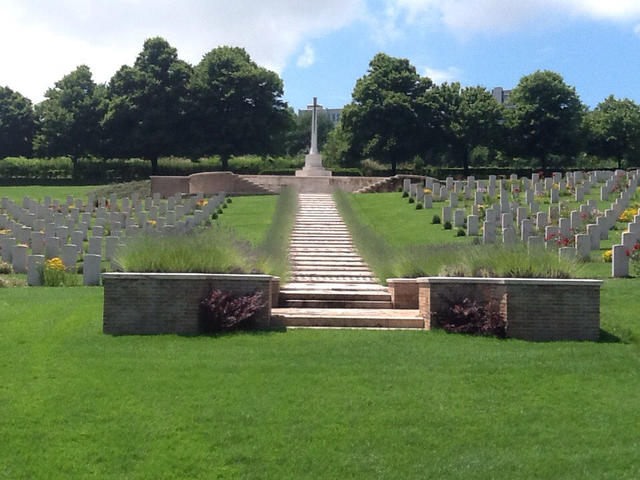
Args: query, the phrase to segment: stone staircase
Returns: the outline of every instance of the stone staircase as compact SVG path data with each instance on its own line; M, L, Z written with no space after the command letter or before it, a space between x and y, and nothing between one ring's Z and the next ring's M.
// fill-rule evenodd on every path
M280 308L273 309L272 316L287 326L392 327L423 328L423 320L415 310L392 310L391 295L386 287L379 285L374 276L355 250L349 233L338 212L330 194L300 194L298 211L290 243L291 281L280 290Z

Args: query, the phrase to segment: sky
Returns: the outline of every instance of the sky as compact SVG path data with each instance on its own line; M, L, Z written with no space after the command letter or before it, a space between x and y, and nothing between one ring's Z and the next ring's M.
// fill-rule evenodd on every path
M106 82L123 64L132 65L146 38L160 36L177 48L179 57L195 65L210 50L221 45L243 46L255 62L278 73L284 81L284 98L294 109L305 108L315 95L326 108L339 108L350 102L355 82L367 72L369 62L378 51L410 60L419 74L428 76L436 83L457 81L464 85L513 88L522 76L545 68L560 73L591 109L609 95L640 101L640 0L223 0L0 0L0 86L7 86L30 98L34 103L41 102L47 89L82 63L89 66L96 82Z

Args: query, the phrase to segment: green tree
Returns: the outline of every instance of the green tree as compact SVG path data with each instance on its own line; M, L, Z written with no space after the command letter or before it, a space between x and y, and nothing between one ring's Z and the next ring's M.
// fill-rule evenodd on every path
M433 84L430 79L418 75L414 66L406 59L395 58L379 52L371 61L367 73L357 81L352 96L352 102L344 108L341 118L342 128L350 141L352 150L362 156L367 156L386 164L390 164L394 175L399 161L411 159L423 149L426 133L421 115L421 105L418 101Z
M287 131L286 138L286 145L285 150L288 155L296 155L302 153L308 153L310 147L311 123L311 111L303 111L300 115L296 115L291 128ZM322 151L328 136L329 132L333 130L334 126L326 113L319 111L318 116L318 149Z
M629 163L637 158L640 153L640 106L630 99L616 99L612 94L586 115L585 123L588 139L589 149L592 153L609 158L613 157L617 160L618 168L622 168L623 161Z
M585 108L573 87L567 85L560 74L550 71L538 71L522 78L510 94L509 101L514 106L507 109L507 121L511 131L512 147L516 153L539 159L542 168L546 168L550 154L568 156L577 154L581 147L582 137L581 126Z
M11 156L30 156L32 152L32 143L36 128L36 119L32 104L30 100L19 93L12 90L8 87L0 87L0 158Z
M243 48L223 46L214 49L207 53L195 68L189 85L190 99L190 119L193 153L199 156L214 154L220 155L224 170L228 168L228 160L231 155L276 153L282 150L284 143L284 137L293 120L291 111L282 99L283 91L283 82L277 74L255 64Z
M82 65L75 70L56 82L54 88L48 90L45 94L45 100L36 106L36 112L39 122L39 129L34 139L34 148L39 155L53 156L58 155L67 155L71 157L75 173L78 158L98 151L100 135L100 121L103 115L101 106L105 88L100 88L94 83L89 67Z
M504 108L496 102L490 92L481 86L460 88L460 83L445 83L434 88L430 93L435 99L436 108L432 108L433 127L441 130L441 146L448 150L467 173L472 150L480 146L495 148L500 144L506 135L506 130L504 126Z
M112 78L107 89L106 113L102 122L107 139L106 152L111 155L141 157L151 161L153 174L157 172L158 157L162 155L182 154L185 150L186 119L185 112L187 92L187 86L192 70L189 64L179 59L176 50L164 39L156 37L145 41L143 48L132 67L126 65L120 68Z

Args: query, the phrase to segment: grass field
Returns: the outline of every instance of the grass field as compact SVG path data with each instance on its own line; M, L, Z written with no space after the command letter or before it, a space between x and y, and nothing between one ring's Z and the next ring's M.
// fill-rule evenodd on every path
M218 221L219 225L230 227L234 229L238 235L245 239L255 246L259 245L264 240L264 236L270 226L278 196L276 195L262 195L258 196L254 196L232 197L232 203L225 209L223 214L219 216Z
M53 198L57 198L64 201L67 195L72 195L75 197L82 197L86 202L86 195L91 191L95 190L101 186L97 185L67 186L51 186L31 185L29 186L0 186L0 197L7 197L21 204L23 197L28 196L38 201L43 201L46 196Z
M274 479L573 478L639 479L640 473L637 411L640 388L640 279L606 279L601 292L602 342L530 342L450 335L440 331L295 330L199 337L161 336L107 336L102 334L102 287L0 289L0 479L176 479ZM265 239L276 197L238 197L219 219L256 245ZM371 224L401 245L418 233L429 241L431 226L406 204L407 215L394 214L388 203L368 211ZM378 201L386 195L353 197Z
M102 289L96 286L61 289L7 289L0 291L0 426L1 479L100 478L162 479L169 478L328 478L398 478L637 478L640 472L638 460L637 400L640 393L640 351L637 343L531 343L448 335L441 332L300 330L282 332L238 334L218 337L140 336L112 337L101 334ZM603 290L603 315L609 322L637 332L638 299L630 293L640 285L633 279L622 285L624 302L620 305L617 285Z

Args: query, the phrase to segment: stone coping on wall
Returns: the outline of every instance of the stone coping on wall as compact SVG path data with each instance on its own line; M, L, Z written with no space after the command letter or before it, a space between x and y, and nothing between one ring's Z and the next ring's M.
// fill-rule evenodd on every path
M184 273L164 272L160 273L156 272L108 272L102 274L103 278L112 279L144 279L148 278L157 279L187 279L194 280L198 279L205 280L225 280L250 281L267 280L271 282L272 276L264 274L229 274L207 273Z
M485 277L419 277L412 280L419 283L464 284L499 284L503 285L510 284L537 285L543 286L556 284L570 286L598 286L603 284L603 280L593 279L567 279L545 278L529 278L495 277L491 278ZM392 279L395 280L408 280L406 279Z

